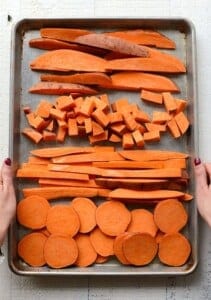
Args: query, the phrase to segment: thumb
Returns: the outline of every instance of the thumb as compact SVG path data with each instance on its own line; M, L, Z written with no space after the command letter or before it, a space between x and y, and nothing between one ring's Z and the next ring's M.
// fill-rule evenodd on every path
M9 185L13 184L13 171L11 163L11 161L8 157L4 162L2 166L1 175L4 188L5 187L9 186Z
M204 190L208 189L207 174L206 168L204 164L202 164L200 160L195 160L195 166L194 168L196 180L196 191L199 192L206 191Z

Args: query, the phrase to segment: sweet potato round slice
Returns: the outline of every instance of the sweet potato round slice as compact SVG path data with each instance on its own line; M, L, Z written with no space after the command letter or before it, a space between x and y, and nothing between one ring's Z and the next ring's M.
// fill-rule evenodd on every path
M123 243L126 236L130 235L130 233L126 232L125 232L121 234L116 237L114 241L114 254L119 261L123 264L126 265L130 264L128 260L126 258L123 252Z
M90 239L93 246L96 252L100 255L105 257L110 256L114 254L113 243L114 245L114 238L105 234L97 227L90 233Z
M186 263L190 255L191 251L191 247L189 242L187 238L183 235L179 233L173 233L171 234L166 234L160 241L159 245L158 256L161 262L167 265L172 266L181 266Z
M182 203L179 201L175 199L168 199L162 201L157 204L154 210L154 219L156 224L161 231L165 233L172 233L180 231L187 223L188 219L188 215Z
M47 238L44 234L35 232L37 233L31 233L26 235L19 241L18 246L18 255L29 265L33 267L40 267L44 265L45 265L46 261L43 254L45 242L46 242Z
M71 204L77 213L79 217L80 223L79 233L87 233L94 229L94 228L96 225L96 218L95 216L97 207L96 206L93 201L88 198L77 197L72 200Z
M116 236L124 232L127 228L131 220L131 214L124 204L118 201L106 201L99 205L96 211L96 218L97 224L103 233L104 233L110 236Z
M155 237L157 230L158 229L154 221L154 219L153 214L149 211L145 209L133 209L131 212L131 221L127 229L128 232L132 232L136 233L137 232L144 233L148 233Z
M123 252L127 260L132 264L138 266L143 266L149 264L155 257L157 253L158 247L154 237L147 233L135 233L131 235L129 235L124 239L123 244Z
M79 233L75 238L76 243L78 248L78 256L76 261L75 264L80 267L86 267L91 265L95 262L97 257L97 253L91 243L89 235Z
M53 234L47 239L47 240L44 247L44 255L46 262L50 267L55 268L63 268L71 265L74 264L78 256L78 250L77 245L74 239L68 236Z
M45 227L48 212L50 208L50 204L49 203L44 197L39 197L41 196L33 195L35 196L30 196L23 199L18 203L17 208L17 218L20 224L28 228L33 229L40 229L44 227Z
M52 234L58 234L72 236L76 235L79 230L80 226L80 223L79 218L76 212L71 206L65 205L56 205L52 207L51 207L48 213L47 217L46 226L48 231Z

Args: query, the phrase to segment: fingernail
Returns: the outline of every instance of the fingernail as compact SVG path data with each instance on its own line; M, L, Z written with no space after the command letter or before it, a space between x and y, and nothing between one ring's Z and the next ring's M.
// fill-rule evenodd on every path
M201 164L201 162L200 158L196 158L194 159L194 163L197 167L197 165Z
M11 166L11 159L10 158L6 158L8 159L4 159L6 160L4 161L6 165Z

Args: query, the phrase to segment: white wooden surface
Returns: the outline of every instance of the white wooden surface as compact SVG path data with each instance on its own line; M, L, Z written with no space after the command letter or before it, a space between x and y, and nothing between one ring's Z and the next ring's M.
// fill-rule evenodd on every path
M211 51L211 0L205 0L79 0L0 0L0 117L0 161L8 155L9 86L10 50L10 43L11 27L13 23L22 18L40 17L44 18L63 17L69 18L74 17L86 18L91 17L151 17L155 16L178 17L184 17L189 19L195 24L197 39L198 83L199 140L200 150L200 157L204 160L211 160ZM168 299L189 299L194 300L211 299L211 229L206 226L203 221L200 221L199 230L200 261L197 270L192 274L186 277L146 278L139 277L127 278L106 277L86 278L48 278L18 277L8 269L6 258L0 266L0 300L20 300L25 299L29 300L60 299L101 300L153 299L159 300ZM7 242L4 246L5 256L7 252ZM9 14L12 20L8 20Z

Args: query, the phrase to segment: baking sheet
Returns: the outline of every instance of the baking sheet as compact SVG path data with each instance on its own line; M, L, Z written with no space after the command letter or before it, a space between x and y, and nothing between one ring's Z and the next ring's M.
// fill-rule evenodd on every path
M26 161L30 150L37 147L20 134L21 129L28 124L21 109L24 106L30 106L32 109L36 107L40 100L45 97L38 95L29 94L28 89L35 83L39 81L39 72L32 72L29 67L29 62L38 55L42 53L42 50L30 48L27 42L32 38L39 37L39 29L43 27L65 27L93 29L99 31L107 31L138 28L154 29L159 31L175 41L177 48L172 52L185 62L187 67L187 73L177 76L171 75L171 77L181 89L181 93L176 95L181 98L188 99L188 103L187 114L191 123L191 127L187 134L181 138L177 140L170 138L168 134L162 136L160 143L151 144L146 148L153 149L165 149L188 152L190 155L190 160L188 169L190 176L189 192L194 195L194 180L191 159L197 156L198 151L197 112L197 103L195 37L194 27L189 21L182 19L132 19L128 18L120 19L30 19L22 20L13 27L12 42L11 75L10 120L10 154L17 168L22 162ZM39 268L34 268L29 266L17 257L17 242L26 231L20 226L16 222L11 226L9 234L9 251L8 260L12 271L20 275L114 275L185 275L190 273L196 268L198 260L197 255L197 211L195 202L194 200L186 205L189 215L189 221L183 232L190 240L192 247L192 253L187 263L180 267L169 267L161 264L157 258L149 265L144 267L124 266L119 263L115 259L111 260L105 264L96 264L86 268L72 267L56 270L46 266ZM118 91L109 91L108 93L111 102L123 96L128 98L130 102L135 102L145 110L151 114L154 107L141 101L140 103L139 93ZM22 180L16 180L15 184L18 201L22 198L21 189L28 185ZM67 144L76 145L88 145L88 141L78 141L70 138ZM48 99L54 99L56 96L44 96ZM47 147L44 143L43 147Z

